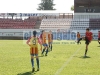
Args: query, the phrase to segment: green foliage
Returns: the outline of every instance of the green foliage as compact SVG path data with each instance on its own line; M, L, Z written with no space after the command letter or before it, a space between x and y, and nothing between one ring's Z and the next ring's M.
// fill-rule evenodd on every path
M12 20L14 16L18 14L14 13L8 13L8 17L10 15L12 18Z
M37 10L57 10L52 7L55 6L55 4L53 4L53 0L41 0L41 3L39 5Z
M74 11L74 5L71 6L71 11Z

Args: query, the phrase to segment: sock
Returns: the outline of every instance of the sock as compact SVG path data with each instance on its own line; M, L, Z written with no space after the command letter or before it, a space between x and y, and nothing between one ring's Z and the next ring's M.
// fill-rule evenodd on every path
M87 50L85 50L85 57L87 53Z
M31 59L31 62L33 68L34 66L34 59Z
M44 53L45 49L43 49L42 54Z
M46 51L46 56L48 52L48 48Z
M36 58L37 66L38 70L39 68L39 58Z

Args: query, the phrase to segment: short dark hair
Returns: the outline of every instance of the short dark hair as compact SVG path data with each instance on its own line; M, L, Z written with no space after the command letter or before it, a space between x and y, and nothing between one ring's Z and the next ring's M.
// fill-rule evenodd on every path
M33 31L33 36L36 36L37 32L35 31Z
M100 32L99 30L98 32Z
M89 28L85 29L89 31L90 29Z

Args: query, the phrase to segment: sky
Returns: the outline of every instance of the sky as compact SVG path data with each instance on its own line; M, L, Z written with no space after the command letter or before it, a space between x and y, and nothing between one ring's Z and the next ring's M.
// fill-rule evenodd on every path
M32 13L37 12L38 4L42 1L40 0L0 0L0 13ZM70 12L71 11L70 8L73 4L74 6L74 0L54 0L54 4L56 4L54 8L55 8L58 13L61 12Z

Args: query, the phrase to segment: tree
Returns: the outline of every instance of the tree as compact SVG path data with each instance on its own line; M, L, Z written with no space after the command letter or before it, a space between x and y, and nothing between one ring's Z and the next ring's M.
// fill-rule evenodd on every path
M55 4L53 4L53 1L55 0L41 0L41 3L39 5L37 10L57 10L52 7L55 6Z
M12 18L12 20L14 16L18 14L14 13L8 13L8 16L9 14Z
M71 6L71 11L74 11L74 5Z

